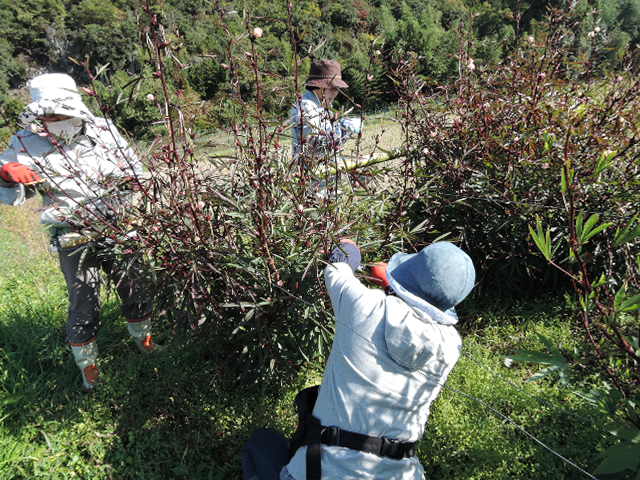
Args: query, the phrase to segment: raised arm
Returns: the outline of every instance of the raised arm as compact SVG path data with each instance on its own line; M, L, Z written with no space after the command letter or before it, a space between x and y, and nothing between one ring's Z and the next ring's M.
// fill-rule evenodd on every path
M353 303L364 301L367 296L371 294L371 290L362 284L359 279L355 277L354 272L360 266L361 256L359 249L355 243L348 239L342 239L337 247L334 248L329 257L329 264L324 270L325 283L334 311L337 316L344 306L348 305L352 306Z

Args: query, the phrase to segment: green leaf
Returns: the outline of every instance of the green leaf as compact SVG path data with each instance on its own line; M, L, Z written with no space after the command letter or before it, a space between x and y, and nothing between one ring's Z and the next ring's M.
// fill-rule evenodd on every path
M640 444L634 444L630 443L611 447L603 453L604 459L602 463L597 467L595 473L598 474L611 474L627 470L635 471L640 465Z
M575 227L577 236L579 239L582 238L584 219L584 215L581 211L576 218L576 223Z
M585 238L585 242L592 238L594 236L612 226L614 224L611 222L606 222L593 229Z
M429 220L430 219L426 219L420 223L409 232L411 234L416 234L421 232L424 231L425 227L425 226Z
M548 367L541 370L527 379L528 382L538 380L553 373L558 373L562 382L565 383L569 380L567 373L569 368L569 364L557 347L553 345L552 341L543 335L538 335L538 337L545 346L547 350L546 352L534 351L529 351L525 350L516 352L514 355L510 355L507 359L515 362L532 363L543 365L549 365Z
M566 177L564 167L561 171L561 191L562 193L566 193L568 188L567 178Z
M621 230L617 229L615 234L614 241L614 246L618 247L626 243L633 241L636 237L640 236L640 225L636 225L638 217L634 217L629 223L626 227Z
M98 68L96 70L95 76L96 78L101 76L106 70L108 68L110 64L109 63L105 63L107 64L102 65Z
M555 249L553 249L550 236L550 229L548 228L544 231L540 217L536 216L536 227L535 231L530 225L529 228L529 232L534 242L545 258L545 259L549 261L552 259Z
M598 160L594 173L596 177L598 176L605 170L613 165L613 160L617 155L617 151L606 151L602 152Z
M618 310L622 312L627 312L637 310L640 306L640 293L632 297L628 298L622 302Z
M599 214L595 213L591 215L583 226L583 220L584 218L582 213L580 213L576 221L576 231L581 244L585 244L592 237L613 225L611 222L604 223L598 226L596 226L600 218Z
M548 364L553 364L558 359L553 355L543 352L523 351L518 351L518 353L509 356L508 358L514 361L519 362L527 363Z
M607 279L604 273L602 273L598 280L592 284L593 289L594 288L597 288L605 284Z
M557 365L553 365L543 369L539 371L525 380L527 382L534 382L542 379L545 377L549 376L554 373L561 373L562 370Z
M640 443L640 429L634 425L626 422L618 421L620 422L615 422L609 426L609 432L613 435L619 438L632 443Z

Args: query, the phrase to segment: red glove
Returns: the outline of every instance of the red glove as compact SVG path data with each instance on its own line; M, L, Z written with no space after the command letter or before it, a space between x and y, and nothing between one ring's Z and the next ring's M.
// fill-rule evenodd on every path
M30 185L36 183L41 182L42 178L36 173L26 166L17 162L9 162L0 168L0 178L8 182Z
M388 264L381 262L371 266L371 271L372 281L376 283L386 289L390 284L387 277L387 270Z

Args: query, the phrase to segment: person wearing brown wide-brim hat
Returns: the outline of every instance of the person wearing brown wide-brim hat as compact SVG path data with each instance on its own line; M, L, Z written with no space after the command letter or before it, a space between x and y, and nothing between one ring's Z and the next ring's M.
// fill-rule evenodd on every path
M329 89L344 89L348 88L348 84L342 79L341 70L341 64L334 60L322 59L324 60L314 61L311 66L309 76L304 86L311 87L315 87Z
M298 156L302 153L318 156L327 156L339 151L349 137L360 132L361 128L361 120L357 118L337 118L331 111L331 105L342 89L348 88L348 84L342 79L341 64L335 60L324 59L314 61L311 66L309 75L305 83L306 90L302 97L293 107L291 111L291 120L293 127L293 156Z

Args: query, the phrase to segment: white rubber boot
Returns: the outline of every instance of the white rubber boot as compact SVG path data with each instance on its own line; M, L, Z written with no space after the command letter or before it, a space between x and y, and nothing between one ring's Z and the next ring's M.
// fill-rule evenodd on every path
M129 320L127 328L131 336L134 340L138 348L142 352L151 352L160 350L161 346L153 342L153 338L151 334L151 321L148 317L147 319L137 320Z
M93 340L85 344L79 345L71 345L72 353L76 364L81 371L83 388L87 393L93 390L99 377L99 371L96 366L98 353L97 341Z

